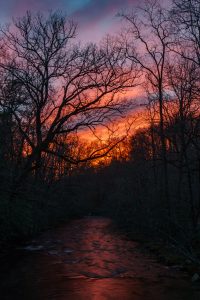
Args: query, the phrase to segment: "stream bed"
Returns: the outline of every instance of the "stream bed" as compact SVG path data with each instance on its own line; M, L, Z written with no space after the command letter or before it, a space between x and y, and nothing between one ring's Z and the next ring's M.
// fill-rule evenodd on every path
M1 263L0 286L0 300L69 300L200 300L200 288L199 284L193 284L188 276L175 267L169 267L159 264L153 257L144 255L140 250L137 243L129 240L121 234L112 230L112 220L99 217L88 217L72 221L64 226L54 230L50 230L42 234L36 239L31 241L24 246L13 249L12 255L5 257Z

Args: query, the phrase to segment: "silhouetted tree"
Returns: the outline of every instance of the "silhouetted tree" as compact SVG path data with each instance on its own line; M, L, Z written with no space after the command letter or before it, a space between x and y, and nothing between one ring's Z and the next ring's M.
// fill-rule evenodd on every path
M124 51L114 39L107 37L98 48L95 44L89 44L83 48L72 43L76 33L76 25L60 13L51 13L47 18L41 14L33 15L29 12L25 16L15 21L12 30L8 28L2 29L2 40L9 55L2 60L0 66L11 77L11 86L16 82L19 88L16 101L16 95L11 93L9 103L16 102L16 106L10 105L13 119L17 124L20 133L28 150L26 156L23 177L29 172L35 170L36 175L40 174L42 157L45 153L58 157L70 163L77 163L84 160L97 158L107 153L109 149L114 147L113 143L107 145L100 149L96 149L85 159L70 156L70 151L58 151L58 143L63 140L59 137L67 137L85 128L91 128L104 123L117 114L121 113L126 105L125 101L119 98L119 93L135 85L138 72L131 64L127 64ZM7 99L3 99L2 105L7 105Z
M163 170L164 176L164 197L167 203L169 215L170 215L170 199L169 194L168 171L166 152L166 141L164 131L165 128L164 123L164 103L165 81L165 68L169 52L169 45L171 41L170 30L169 31L170 25L167 16L167 12L162 8L158 1L147 1L144 6L134 13L124 13L121 15L128 25L126 32L123 36L122 42L126 48L126 55L129 60L139 65L149 86L149 92L159 104L159 126L162 149ZM147 83L145 85L147 88Z

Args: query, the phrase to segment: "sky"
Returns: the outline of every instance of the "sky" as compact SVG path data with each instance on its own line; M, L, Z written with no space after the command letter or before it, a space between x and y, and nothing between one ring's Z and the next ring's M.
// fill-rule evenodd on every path
M8 23L12 21L12 18L23 16L27 10L34 12L40 12L47 13L52 10L59 10L66 14L78 24L78 34L77 38L83 42L98 42L108 33L112 34L118 31L121 26L119 18L115 17L117 13L123 10L128 10L143 4L145 0L0 0L0 24ZM131 91L131 96L137 97L141 95L134 95L139 93L136 89L135 91ZM165 0L166 4L169 0Z
M119 18L115 17L117 13L123 10L128 10L142 4L146 0L0 0L0 24L8 23L12 22L12 18L23 16L27 10L34 12L40 12L47 13L52 10L59 10L66 14L78 24L78 40L84 43L91 42L98 42L108 33L112 34L118 31L121 25ZM123 124L121 124L122 128Z
M86 42L92 41L97 42L107 33L112 33L116 32L120 25L119 21L116 17L116 14L122 10L136 7L141 0L73 0L0 0L0 23L9 23L12 19L12 17L16 17L24 15L27 10L30 10L36 12L38 11L46 13L50 10L59 10L65 13L76 22L78 23L78 37L81 41Z

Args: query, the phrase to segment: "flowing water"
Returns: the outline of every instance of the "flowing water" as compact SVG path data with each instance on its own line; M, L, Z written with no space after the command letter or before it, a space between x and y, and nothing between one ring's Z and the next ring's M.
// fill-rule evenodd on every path
M129 240L120 234L112 231L111 220L97 217L89 217L78 220L72 221L63 227L43 234L35 240L23 247L17 249L13 249L12 257L5 258L1 263L0 288L0 300L15 300L15 299L26 300L112 300L200 300L200 291L197 285L193 285L188 277L174 268L167 267L159 264L153 259L142 254L138 246L135 242Z

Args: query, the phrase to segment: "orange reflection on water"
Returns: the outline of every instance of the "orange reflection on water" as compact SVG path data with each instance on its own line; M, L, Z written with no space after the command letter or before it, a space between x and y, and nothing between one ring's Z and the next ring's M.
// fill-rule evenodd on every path
M177 271L158 264L150 258L147 257L137 249L137 243L133 242L113 231L110 220L104 218L92 217L73 221L65 226L52 231L46 232L29 246L29 251L20 249L19 253L12 251L11 256L1 262L2 274L0 282L0 291L1 299L11 300L15 299L26 300L173 300L177 300L200 299L200 295L198 291L194 291L190 286L190 282L181 277L182 275ZM30 251L31 248L36 250Z

